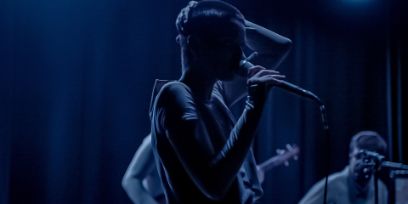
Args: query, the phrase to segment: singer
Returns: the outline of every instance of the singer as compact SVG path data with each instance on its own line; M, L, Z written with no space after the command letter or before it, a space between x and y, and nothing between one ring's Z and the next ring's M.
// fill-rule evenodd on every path
M179 32L177 39L181 49L182 74L179 80L170 82L164 85L156 97L151 116L152 123L152 144L156 165L159 172L167 203L253 203L260 195L246 184L245 169L241 167L253 164L252 157L247 157L261 115L268 90L283 77L277 72L256 65L248 71L248 82L249 90L245 108L236 123L222 98L214 89L219 80L231 80L239 70L239 63L243 55L241 47L245 44L245 21L243 15L233 6L221 1L191 2L181 10L176 22L176 26Z

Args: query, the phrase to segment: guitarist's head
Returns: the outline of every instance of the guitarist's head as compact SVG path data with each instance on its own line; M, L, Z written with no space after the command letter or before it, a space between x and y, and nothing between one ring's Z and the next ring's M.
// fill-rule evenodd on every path
M367 154L367 152L372 152L379 155L385 155L386 151L386 144L384 140L377 132L371 131L361 131L352 137L350 144L349 151L349 165L351 178L362 188L366 187L374 172L377 162L375 157L371 154Z

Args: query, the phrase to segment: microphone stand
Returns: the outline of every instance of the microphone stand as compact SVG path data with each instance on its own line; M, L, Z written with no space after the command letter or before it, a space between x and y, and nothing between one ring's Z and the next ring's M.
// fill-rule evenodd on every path
M375 200L375 204L378 204L378 171L375 171L374 174L374 190Z
M380 167L391 168L389 169L400 170L408 170L408 165L400 163L388 161L382 161L380 165L382 166Z
M408 165L407 165L400 163L395 162L387 161L384 160L384 156L375 152L364 150L363 151L364 153L373 158L375 158L375 166L374 170L375 170L373 175L374 177L374 190L375 200L375 204L378 204L379 200L378 199L378 173L381 169L382 168L386 168L393 169L393 171L407 171L408 169Z
M375 199L375 204L378 204L379 200L378 199L378 173L381 169L382 168L386 168L393 169L393 171L407 171L408 169L408 165L407 165L400 163L388 161L380 160L380 162L378 166L379 167L374 170L376 170L374 173L374 187L375 193L374 191Z
M324 159L325 161L325 168L324 170L325 174L323 203L327 204L327 197L328 191L327 193L328 185L328 180L330 163L329 158L330 160L330 134L327 116L327 111L325 106L321 100L316 95L309 91L307 91L300 89L305 93L308 95L304 94L300 95L303 96L317 103L319 106L324 133L324 138L326 139L325 144L326 142L326 151ZM287 89L286 87L283 89Z
M324 204L327 204L327 197L328 191L327 193L328 184L328 180L330 163L329 158L330 160L330 134L327 117L327 112L325 107L321 101L319 101L320 105L321 118L326 141L326 155L324 159L326 163L325 164L325 177L324 194L323 198L324 200Z
M324 172L325 174L323 203L327 204L328 188L328 180L329 174L330 160L329 160L331 156L330 153L330 134L327 116L327 111L325 106L321 100L316 95L309 91L307 91L307 93L311 93L305 98L307 98L317 103L319 106L323 128L326 147L324 161L325 159L325 167Z
M286 83L288 84L283 84L284 86L277 84L276 87L281 88L288 91L296 95L304 97L318 104L319 106L324 133L324 138L326 139L325 144L326 142L326 151L324 159L325 161L325 180L323 202L325 204L327 204L327 196L328 180L330 163L329 158L330 160L330 134L328 122L327 117L327 111L325 106L318 96L311 92L303 89L297 86L290 83Z
M291 93L311 100L319 105L324 132L326 140L327 147L325 156L324 160L325 160L325 175L324 198L324 204L327 204L327 190L328 180L330 161L329 162L330 156L330 135L327 117L327 112L325 106L319 97L313 93L309 91L290 83L285 81L281 81L280 83L274 85L274 86L285 90ZM238 74L245 76L245 75L250 67L254 66L249 60L258 54L254 52L247 58L240 61L240 68L241 68L238 72Z
M319 106L324 133L324 138L326 139L325 143L326 143L326 151L324 159L325 161L325 179L323 203L327 204L327 197L328 191L327 193L328 185L328 180L330 163L329 158L330 160L330 134L327 116L327 111L325 106L319 97L313 93L307 90L305 90L297 86L290 83L285 83L287 84L283 84L284 86L277 84L276 87L281 88L288 91L293 94L306 98L318 104Z
M387 168L392 169L391 174L389 175L398 174L404 172L406 175L408 172L408 165L400 163L388 161L381 160L379 166L381 168ZM376 199L378 196L378 194L376 194ZM378 204L377 201L376 204ZM392 175L391 177L393 177ZM376 185L378 185L377 183ZM376 193L378 193L377 191ZM377 175L377 172L376 173Z

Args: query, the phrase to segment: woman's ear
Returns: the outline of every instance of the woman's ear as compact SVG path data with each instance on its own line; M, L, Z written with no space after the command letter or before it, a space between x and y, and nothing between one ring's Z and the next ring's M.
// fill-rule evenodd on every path
M191 36L187 36L185 39L186 45L190 47L194 46L195 45L195 41Z
M180 34L176 36L176 42L178 45L182 45L180 44L181 42L181 35Z
M198 44L196 43L198 43L196 39L196 38L193 37L189 35L190 36L184 37L183 36L182 42L185 46L187 48L190 50L197 50Z
M179 34L179 35L176 36L176 41L179 46L184 47L191 46L190 43L191 40L189 39L192 37L188 36L186 37Z

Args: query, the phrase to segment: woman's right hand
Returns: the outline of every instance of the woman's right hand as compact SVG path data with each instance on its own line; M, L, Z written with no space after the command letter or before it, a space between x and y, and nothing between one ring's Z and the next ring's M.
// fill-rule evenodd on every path
M267 69L261 66L256 65L256 66L251 67L248 71L248 78L247 82L248 86L261 85L267 85L268 87L272 87L273 85L281 83L281 79L285 78L285 75L280 74L278 71L274 70Z

